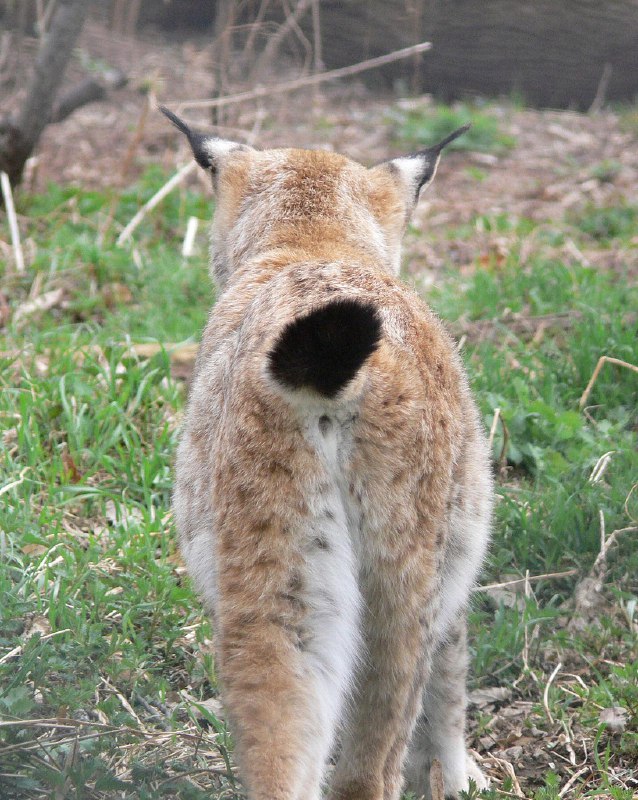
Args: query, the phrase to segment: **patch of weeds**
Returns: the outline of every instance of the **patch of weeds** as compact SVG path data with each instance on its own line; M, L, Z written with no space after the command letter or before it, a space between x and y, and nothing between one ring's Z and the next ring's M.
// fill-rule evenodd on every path
M572 217L571 222L586 234L599 241L630 237L635 234L638 221L638 207L630 205L621 205L607 208L590 207L583 212Z
M638 106L633 104L631 105L622 105L616 108L618 115L620 128L623 132L628 133L638 138Z
M592 166L590 173L592 177L602 182L613 182L619 174L622 168L622 164L618 161L613 159L604 159L604 160Z
M481 183L488 178L488 173L484 170L478 167L474 166L470 166L465 168L465 173L473 180L479 183Z
M393 124L396 141L403 147L418 149L433 145L443 139L457 129L470 122L472 126L468 131L449 145L450 150L478 151L492 153L501 153L515 146L515 138L502 132L499 119L488 111L466 103L459 103L451 106L441 104L423 106L423 108L398 108L392 111L390 122Z

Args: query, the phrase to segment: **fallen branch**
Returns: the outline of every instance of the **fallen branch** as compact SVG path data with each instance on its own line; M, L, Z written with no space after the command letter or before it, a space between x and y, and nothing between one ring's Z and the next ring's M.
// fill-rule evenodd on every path
M142 221L148 212L150 211L162 201L184 178L194 170L197 165L195 161L192 161L183 167L164 184L139 210L120 234L116 242L117 246L122 246L130 237L132 233Z
M0 177L1 189L10 229L16 269L18 273L24 273L25 269L24 260L19 231L9 176L5 171L0 171Z
M401 49L385 55L363 61L352 65L274 85L267 87L257 87L256 89L228 96L196 101L167 101L165 105L174 106L179 110L202 108L216 108L290 92L309 86L313 86L328 81L346 77L376 68L395 61L404 59L432 48L430 42L424 42L413 46Z
M600 371L605 363L609 363L626 368L638 373L638 366L632 364L622 360L603 355L601 356L583 393L579 401L579 408L583 408L587 400Z

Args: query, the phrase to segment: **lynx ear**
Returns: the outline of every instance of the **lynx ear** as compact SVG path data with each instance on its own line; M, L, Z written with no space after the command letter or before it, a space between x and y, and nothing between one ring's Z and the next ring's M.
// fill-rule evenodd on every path
M247 145L211 136L194 131L180 118L164 106L159 106L159 110L171 121L176 128L186 135L191 146L195 160L201 167L215 172L221 159L228 153L235 150L252 150Z
M424 149L405 157L397 158L385 163L392 172L399 177L408 193L408 203L415 204L418 198L420 191L431 183L436 173L442 150L450 143L464 133L470 128L470 124L466 124L452 133L439 143L429 148Z

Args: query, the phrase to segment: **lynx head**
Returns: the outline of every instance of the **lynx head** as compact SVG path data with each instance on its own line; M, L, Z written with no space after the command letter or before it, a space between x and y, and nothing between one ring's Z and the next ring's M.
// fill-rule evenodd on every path
M463 126L435 146L367 168L340 155L320 150L277 149L260 151L246 145L197 132L169 110L161 106L162 111L188 139L196 162L211 174L216 203L212 240L212 266L215 279L222 287L238 267L261 254L287 248L292 254L301 250L316 259L334 258L337 250L350 249L395 275L399 272L401 239L421 192L433 181L443 148L467 130L469 125Z

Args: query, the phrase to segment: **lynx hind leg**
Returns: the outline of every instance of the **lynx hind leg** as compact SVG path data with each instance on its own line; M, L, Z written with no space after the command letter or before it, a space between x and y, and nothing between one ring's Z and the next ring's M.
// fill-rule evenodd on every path
M365 655L356 679L353 703L343 731L342 747L331 785L329 800L399 800L403 781L402 772L410 738L419 709L428 663L427 653L431 649L424 646L427 630L418 598L423 596L410 584L409 575L403 574L404 581L397 581L392 570L379 568L369 573L363 583Z
M326 476L315 497L307 497L309 513L301 529L275 537L285 543L296 542L288 553L270 552L264 568L245 557L220 564L220 663L225 701L237 747L236 751L241 775L250 800L320 800L324 774L347 692L351 683L358 649L359 599L352 549L338 492ZM262 524L261 539L269 533Z
M467 751L465 741L467 696L466 691L466 682L468 662L465 616L460 616L451 626L445 638L434 655L431 673L424 692L422 709L411 744L406 773L407 788L417 796L430 800L430 768L434 758L441 761L446 798L457 798L459 791L469 789L469 779L473 780L479 789L487 787L487 781L478 767Z

